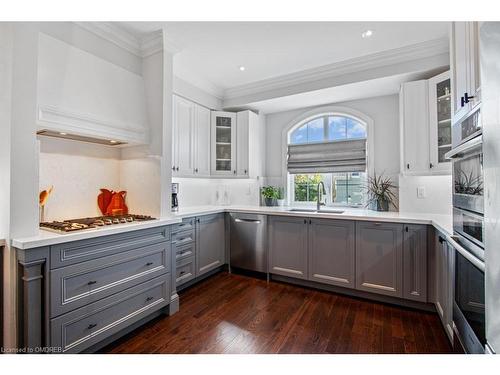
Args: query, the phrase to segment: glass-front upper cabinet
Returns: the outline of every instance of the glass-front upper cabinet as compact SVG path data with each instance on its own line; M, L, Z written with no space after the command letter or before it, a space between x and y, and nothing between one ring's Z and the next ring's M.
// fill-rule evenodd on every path
M430 116L429 120L430 140L430 171L451 173L451 162L445 158L445 154L451 149L451 127L452 119L451 106L452 100L451 89L450 72L448 71L429 79L429 112Z
M211 173L214 175L236 175L236 113L216 111L213 111L211 124L212 130L212 143L211 150L212 154L211 163Z

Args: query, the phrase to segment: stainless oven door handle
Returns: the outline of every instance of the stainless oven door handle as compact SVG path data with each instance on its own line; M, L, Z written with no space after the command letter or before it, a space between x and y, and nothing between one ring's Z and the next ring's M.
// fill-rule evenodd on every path
M473 255L458 243L455 239L456 237L447 235L446 238L447 240L453 247L455 249L475 266L483 272L485 271L485 263L480 260Z
M478 136L454 148L445 154L445 158L447 159L451 159L460 157L469 152L481 146L483 142L482 137L483 136Z

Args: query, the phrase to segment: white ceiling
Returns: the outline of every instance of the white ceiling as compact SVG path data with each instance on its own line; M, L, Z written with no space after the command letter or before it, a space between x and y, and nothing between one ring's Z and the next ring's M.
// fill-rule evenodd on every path
M374 53L448 36L448 22L442 22L122 22L120 25L136 35L141 35L165 27L168 39L180 50L174 57L174 71L176 75L189 82L205 80L221 91L250 83ZM373 30L373 37L366 39L361 38L361 33L368 29ZM245 72L238 70L241 65L245 66Z

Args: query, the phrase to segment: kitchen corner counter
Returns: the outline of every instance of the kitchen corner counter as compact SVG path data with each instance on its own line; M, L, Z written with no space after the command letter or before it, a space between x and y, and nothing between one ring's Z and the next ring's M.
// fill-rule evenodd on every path
M195 206L182 208L166 217L150 221L125 224L64 234L47 231L39 230L37 235L30 237L12 239L12 246L21 249L28 249L108 235L149 228L180 223L183 218L227 212L235 212L285 216L322 218L327 219L390 222L394 222L410 224L423 224L432 225L445 235L453 235L451 215L389 212L380 212L363 209L348 208L341 214L321 212L293 212L287 207L242 206L232 205L230 206Z
M144 229L174 224L181 222L181 218L174 216L170 216L162 218L148 221L130 223L106 227L95 229L91 229L62 234L43 230L39 230L37 234L31 237L17 238L12 240L12 246L19 249L28 249L68 242L122 233L131 231Z
M444 234L453 235L452 222L452 215L412 213L388 212L381 212L358 208L341 208L344 212L341 214L322 212L305 212L289 211L289 207L242 206L241 206L233 205L229 206L196 206L181 208L177 211L171 214L175 217L181 218L225 212L231 212L250 213L272 215L300 217L308 217L345 220L369 221L392 222L396 222L410 224L424 224L431 225Z

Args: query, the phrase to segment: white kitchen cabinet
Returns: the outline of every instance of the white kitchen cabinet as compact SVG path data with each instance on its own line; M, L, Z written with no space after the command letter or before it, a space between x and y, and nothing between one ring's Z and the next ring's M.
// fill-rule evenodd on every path
M211 168L210 163L210 159L211 153L210 149L211 141L210 143L211 131L211 112L209 109L199 105L195 105L195 129L194 134L195 140L194 142L195 146L194 150L195 156L194 175L200 177L209 177Z
M172 149L173 153L172 157L173 165L172 169L174 176L192 176L194 172L194 131L195 127L194 123L195 119L195 103L180 97L174 95L173 100L173 131L172 133L173 145Z
M444 154L451 149L451 92L449 72L445 72L428 80L422 80L405 83L401 85L400 96L400 124L401 172L405 175L451 174L451 166L449 161L444 158Z
M442 172L451 173L451 162L444 157L446 153L451 150L451 91L450 72L448 71L432 78L428 81L429 115L429 128L430 166L431 172Z
M191 101L175 95L173 95L173 102L172 163L173 176L178 177L210 177L210 132L211 112L210 110Z
M453 123L458 121L481 101L481 90L479 58L479 29L478 22L452 22L451 27L450 36L451 82L453 97Z
M401 127L400 131L401 141L401 172L405 174L425 174L429 169L430 162L429 149L429 106L427 98L428 94L428 84L427 80L420 80L402 84L400 92L400 117Z
M236 113L219 111L212 111L211 128L211 137L212 141L211 150L211 175L216 176L234 177L237 175L236 164L236 142L237 138Z
M261 174L261 163L262 161L261 156L262 152L261 147L261 142L259 141L260 133L259 119L257 114L248 110L237 113L237 119L236 123L237 127L236 138L237 138L236 147L236 165L237 177L258 178Z

